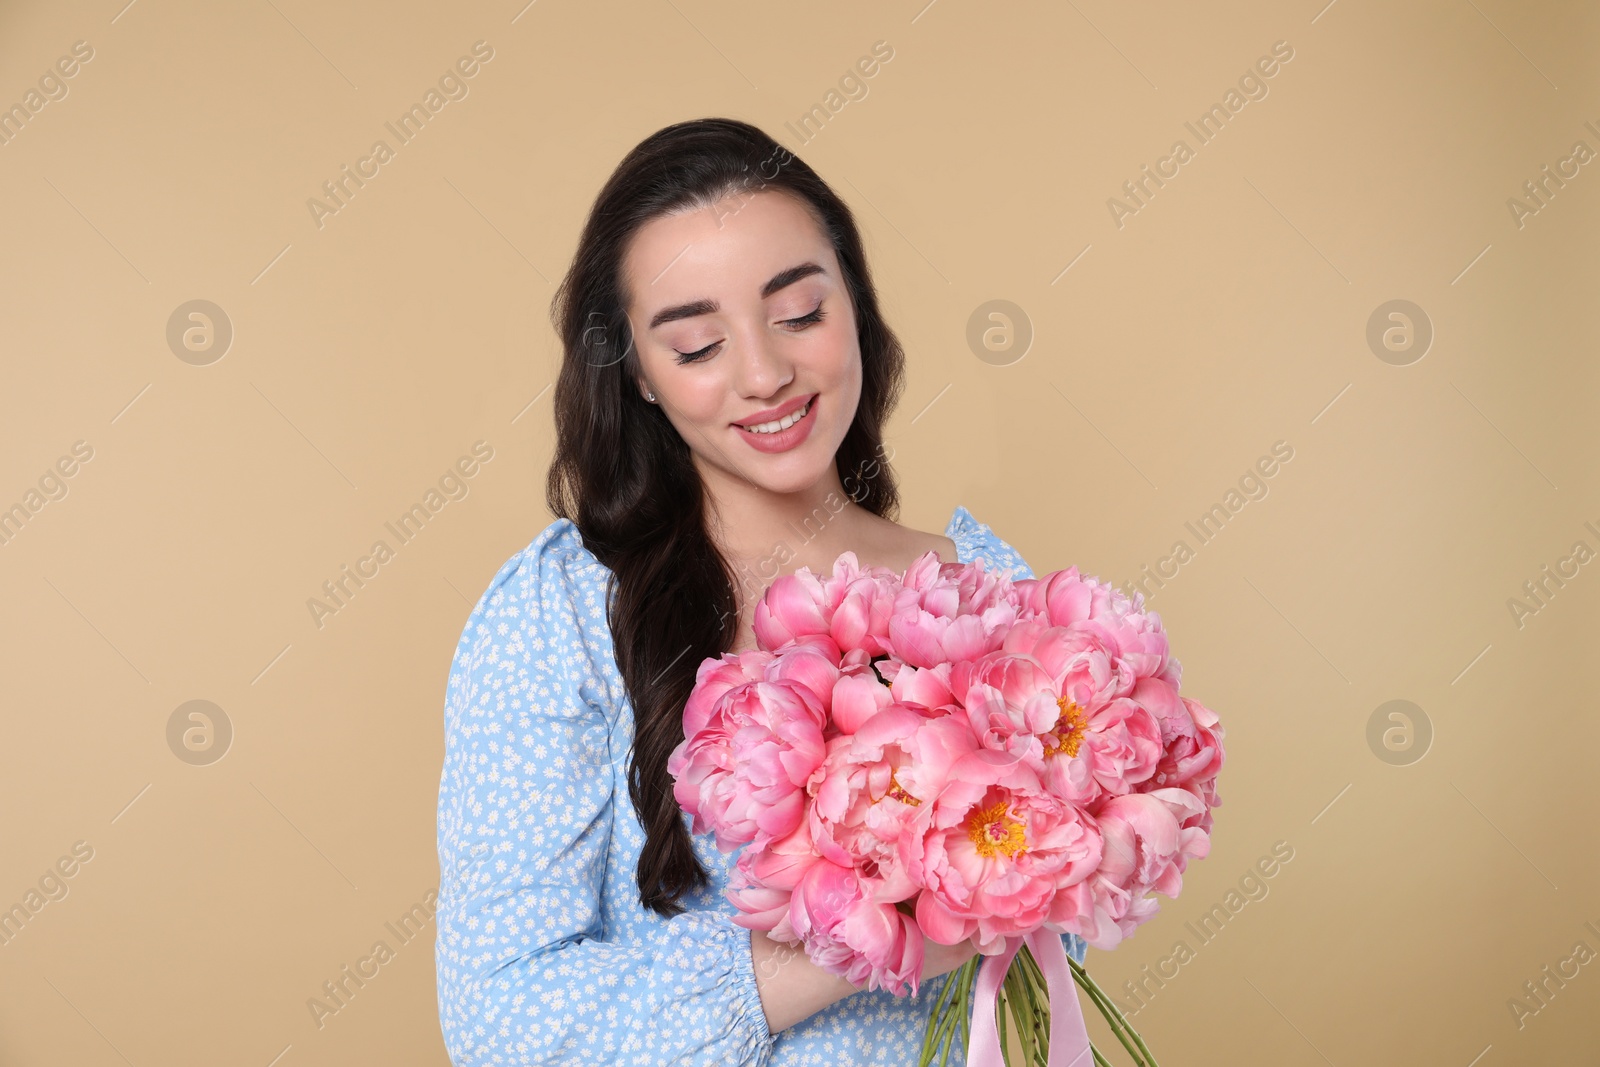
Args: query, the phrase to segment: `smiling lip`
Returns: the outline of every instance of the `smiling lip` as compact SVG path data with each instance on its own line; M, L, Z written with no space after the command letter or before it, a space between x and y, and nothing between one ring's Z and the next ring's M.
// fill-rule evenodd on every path
M733 424L741 428L747 428L751 426L779 420L804 406L808 399L814 398L817 394L810 394L805 396L798 397L776 408L764 410Z
M817 410L820 402L814 393L810 398L810 407L805 416L786 429L775 433L761 434L736 426L742 439L754 449L764 453L782 453L796 448L806 440L817 421ZM791 404L785 406L795 410Z

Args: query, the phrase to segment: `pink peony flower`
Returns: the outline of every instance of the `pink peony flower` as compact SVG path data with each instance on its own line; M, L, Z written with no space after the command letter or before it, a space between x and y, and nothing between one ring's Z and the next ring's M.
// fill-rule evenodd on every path
M703 662L684 714L686 735L668 759L668 772L674 779L674 797L691 816L695 834L711 829L724 852L751 841L760 845L793 832L802 820L808 782L823 761L826 709L813 686L820 685L825 694L833 686L824 657L803 646L780 658L758 649Z
M893 651L906 663L919 667L931 667L945 662L975 659L999 647L1006 631L1018 618L1019 600L1010 577L986 569L985 563L940 563L935 553L927 552L908 568L888 626Z
M872 662L864 650L857 649L845 654L840 669L840 677L833 687L831 697L831 733L853 734L868 719L892 705L894 701L878 666Z
M1151 780L1153 788L1188 784L1192 782L1214 779L1219 772L1224 756L1223 741L1224 731L1215 712L1199 702L1186 697L1181 697L1164 707L1158 715L1163 746L1163 755Z
M812 961L866 989L885 989L900 996L917 993L924 956L923 940L915 920L889 903L880 902L869 880L856 871L822 858L806 870L792 896L790 923Z
M974 663L955 665L952 684L964 694L963 702L975 735L984 746L1023 759L1043 776L1045 789L1064 799L1088 805L1104 794L1128 793L1152 775L1163 752L1157 719L1131 698L1109 696L1117 670L1093 635L1083 630L1018 624L1005 645L1026 651L993 653ZM1015 640L1018 632L1031 633L1029 640Z
M1174 899L1182 888L1182 868L1189 855L1203 856L1209 851L1209 840L1204 833L1185 833L1179 823L1202 808L1200 800L1184 789L1161 789L1150 792L1110 797L1095 808L1094 817L1104 841L1103 860L1092 881L1095 921L1091 930L1082 934L1090 945L1102 949L1113 948L1158 910L1159 904L1149 895L1153 890Z
M843 591L831 620L830 634L843 650L863 650L868 656L880 656L890 651L889 623L900 588L899 577L885 568L870 568L853 576L833 579L843 584Z
M1082 575L1075 565L1035 579L1019 579L1014 584L1019 598L1026 613L1046 616L1051 625L1069 626L1077 622L1135 611L1143 613L1143 594L1136 591L1131 598L1108 583L1095 577Z
M1080 623L1069 626L1051 625L1040 616L1019 621L1005 636L1002 649L1009 653L1032 656L1058 681L1064 695L1083 707L1096 707L1131 693L1140 680L1129 663L1119 656L1116 645L1109 642L1105 628L1095 623Z
M873 882L874 899L895 904L912 896L916 889L900 862L898 844L902 829L921 801L907 791L895 776L917 757L916 740L929 716L912 707L891 705L862 724L853 734L832 740L810 811L810 826L819 855L840 866L851 867Z
M845 552L835 561L832 576L821 576L807 568L779 577L770 585L754 609L752 625L760 647L773 650L783 649L789 642L807 636L828 636L843 653L859 649L874 657L888 650L888 622L900 587L898 576L886 568L861 568L854 552Z
M1215 712L1199 702L1186 697L1179 697L1170 703L1156 706L1164 709L1158 715L1164 751L1154 773L1139 789L1148 791L1178 786L1192 793L1200 803L1200 810L1188 815L1180 824L1185 831L1194 828L1208 833L1213 824L1212 809L1222 804L1215 784L1225 756L1223 741L1225 733Z
M890 680L890 694L895 703L920 707L930 711L960 711L960 703L952 687L952 663L942 663L929 667L914 667L892 659L877 665L878 671Z
M725 895L740 913L731 918L735 924L749 929L767 932L774 941L793 942L797 937L790 922L790 907L792 892L808 869L819 860L807 823L803 821L793 834L772 842L762 849L744 848L736 860Z
M1070 567L1037 579L1024 579L1015 583L1023 614L1048 621L1053 626L1086 629L1099 635L1102 644L1129 667L1131 678L1119 679L1117 695L1127 695L1127 686L1136 678L1166 675L1175 690L1179 681L1179 666L1170 660L1167 640L1158 613L1145 611L1143 594L1136 591L1132 598L1098 578L1081 576L1076 567Z
M981 949L992 949L1000 938L1025 934L1046 924L1063 933L1086 923L1089 903L1084 890L1073 888L1093 874L1101 861L1101 839L1093 821L1076 805L1048 793L1033 768L1020 761L984 748L959 757L946 771L944 785L930 803L923 804L901 839L905 869L924 890L917 898L916 918L924 934L945 945L973 937Z
M1216 778L1196 779L1179 787L1191 793L1201 802L1203 810L1186 818L1181 825L1184 830L1196 829L1208 835L1213 825L1214 818L1212 809L1221 806L1222 802L1216 787Z

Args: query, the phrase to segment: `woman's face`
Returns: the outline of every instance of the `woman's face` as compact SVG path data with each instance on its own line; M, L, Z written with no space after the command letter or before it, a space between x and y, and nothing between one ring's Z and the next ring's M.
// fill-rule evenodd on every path
M831 245L802 201L786 193L768 190L727 199L712 207L654 219L633 235L622 264L630 319L642 371L641 396L649 390L688 446L704 479L730 478L776 493L801 492L834 475L835 455L855 416L861 392L861 359L852 304ZM791 410L804 416L791 427L779 429ZM744 428L761 425L767 434Z

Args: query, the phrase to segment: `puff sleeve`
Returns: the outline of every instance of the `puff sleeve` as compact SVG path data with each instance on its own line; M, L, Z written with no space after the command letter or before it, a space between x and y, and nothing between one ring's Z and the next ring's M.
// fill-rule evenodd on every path
M591 650L612 648L593 628L604 616L604 586L570 523L555 523L500 569L467 620L451 666L445 701L445 750L436 815L441 882L437 913L436 958L440 1022L446 1048L455 1067L543 1064L764 1064L773 1046L752 970L748 934L719 913L692 909L667 921L638 907L631 879L612 866L620 819L631 818L631 802L614 761L626 761L631 719L619 730L620 702L592 669Z

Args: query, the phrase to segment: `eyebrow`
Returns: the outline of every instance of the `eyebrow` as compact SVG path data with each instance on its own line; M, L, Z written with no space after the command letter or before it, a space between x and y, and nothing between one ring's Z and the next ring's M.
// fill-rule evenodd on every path
M720 306L715 300L702 299L662 309L653 316L649 325L649 330L669 322L720 311ZM825 269L816 263L807 262L786 269L775 275L762 286L760 296L764 299L802 279L815 274L826 274Z

